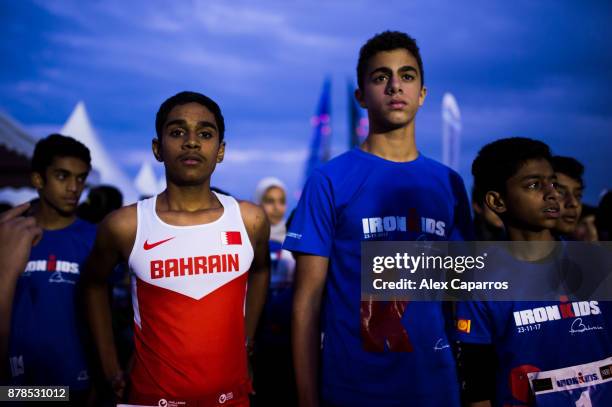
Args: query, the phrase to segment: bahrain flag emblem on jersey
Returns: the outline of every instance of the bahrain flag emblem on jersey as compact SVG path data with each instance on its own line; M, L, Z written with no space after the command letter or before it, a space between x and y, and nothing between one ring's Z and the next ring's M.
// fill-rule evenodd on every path
M238 231L228 231L224 232L221 232L221 240L224 246L225 245L242 245L241 233Z

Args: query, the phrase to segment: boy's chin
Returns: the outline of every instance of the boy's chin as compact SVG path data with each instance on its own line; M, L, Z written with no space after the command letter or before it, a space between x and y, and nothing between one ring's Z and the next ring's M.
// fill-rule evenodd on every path
M400 129L405 127L409 125L410 121L405 119L401 119L393 120L387 119L382 122L380 127L384 132L388 132Z
M558 234L565 235L570 235L574 233L576 229L576 225L569 225L565 224L557 223L554 228L554 232Z
M556 219L545 219L539 225L541 229L548 229L552 231L556 228L557 224L557 223Z

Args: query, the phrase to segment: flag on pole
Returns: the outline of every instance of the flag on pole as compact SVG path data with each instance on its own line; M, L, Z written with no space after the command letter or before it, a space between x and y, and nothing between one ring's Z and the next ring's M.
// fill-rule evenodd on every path
M311 120L311 124L313 129L313 134L311 143L310 154L306 166L304 177L305 182L316 168L329 160L331 154L330 147L332 131L331 124L331 80L327 78L324 83L316 114Z
M349 147L352 148L359 146L365 139L367 137L369 124L367 116L364 111L359 105L354 95L355 89L353 83L349 79L347 88L348 90L348 98L349 112L348 116L349 120Z
M462 125L460 111L456 100L451 93L445 93L443 97L442 108L443 132L443 163L453 169L457 171L459 170L460 147L460 138Z

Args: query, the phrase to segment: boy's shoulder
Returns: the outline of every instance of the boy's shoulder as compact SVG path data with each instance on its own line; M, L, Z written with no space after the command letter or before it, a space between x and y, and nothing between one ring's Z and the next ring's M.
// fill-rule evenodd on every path
M364 166L360 159L360 154L353 149L340 154L315 169L309 177L307 182L312 184L321 185L335 186L343 184L347 181L354 181L360 172L364 172Z
M95 236L96 230L98 229L96 225L78 217L69 228L70 232L85 236Z
M461 179L461 177L457 171L446 165L425 155L420 155L423 161L423 165L428 166L436 173L445 174L449 174L453 178L457 178Z
M437 161L422 154L420 154L416 160L404 163L394 163L369 153L359 150L359 148L354 148L335 157L315 170L312 175L316 177L321 177L333 183L353 177L359 178L360 174L366 176L376 170L382 168L388 168L389 165L405 165L419 171L420 175L424 178L436 178L445 183L449 182L454 185L463 185L463 180L458 172L442 163Z
M326 175L330 175L335 173L339 171L343 171L356 166L356 160L359 160L361 156L358 149L354 148L343 153L333 158L324 164L320 167L314 172L319 172Z

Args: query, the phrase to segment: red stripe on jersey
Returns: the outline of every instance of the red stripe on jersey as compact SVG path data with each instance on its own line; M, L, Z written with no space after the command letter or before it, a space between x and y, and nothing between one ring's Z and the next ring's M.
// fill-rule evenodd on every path
M141 320L141 329L135 324L135 363L131 377L133 391L138 394L151 395L161 394L181 398L195 399L239 386L249 382L246 361L244 322L244 303L246 292L247 272L198 300L136 279L138 300Z

